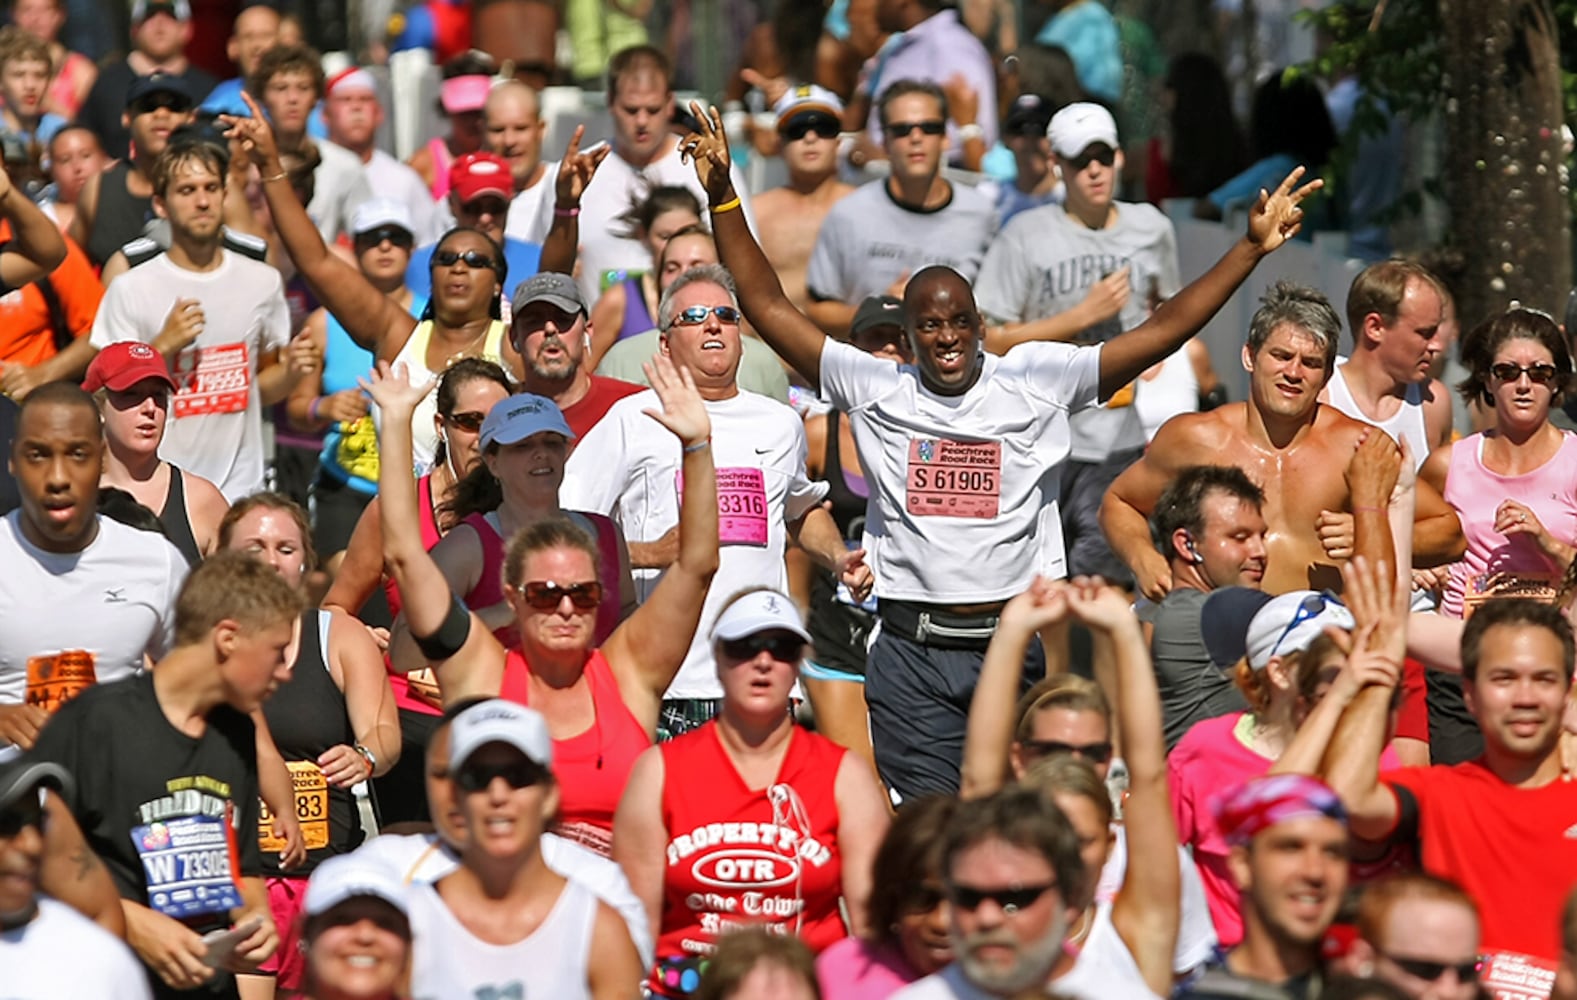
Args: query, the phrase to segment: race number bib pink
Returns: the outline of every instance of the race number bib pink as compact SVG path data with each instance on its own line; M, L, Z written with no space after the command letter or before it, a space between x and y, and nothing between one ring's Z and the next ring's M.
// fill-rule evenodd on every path
M1496 1000L1546 1000L1551 994L1557 970L1556 963L1546 959L1503 951L1488 951L1483 955L1479 981L1485 992Z
M1001 444L997 442L961 442L942 439L912 439L909 448L906 484L906 509L910 515L970 518L995 518L999 512L1001 485Z
M252 374L245 342L200 348L190 352L183 352L177 359L172 373L177 385L174 397L174 413L177 418L210 414L242 412L247 408Z
M719 516L719 542L724 545L745 545L764 547L768 544L768 509L763 470L751 467L721 467L716 469ZM682 471L676 475L677 490L682 499L684 485Z

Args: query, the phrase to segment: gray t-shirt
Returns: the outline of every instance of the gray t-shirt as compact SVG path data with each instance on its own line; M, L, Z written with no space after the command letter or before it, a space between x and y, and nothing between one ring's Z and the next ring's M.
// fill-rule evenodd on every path
M997 228L995 206L982 194L970 187L954 183L950 200L939 208L922 211L900 205L888 192L886 179L867 183L836 204L824 219L808 266L807 285L812 299L857 305L867 296L885 293L901 277L937 263L951 267L973 282Z
M1159 604L1146 605L1139 613L1140 619L1154 626L1151 649L1163 713L1163 732L1169 752L1194 724L1207 719L1247 709L1246 702L1231 677L1214 664L1206 649L1202 633L1201 615L1208 593L1191 588L1180 588L1170 592Z
M1181 289L1175 231L1167 217L1151 205L1119 203L1116 220L1105 229L1090 229L1057 204L1022 211L1005 226L987 253L974 287L978 307L993 323L1024 323L1046 318L1078 306L1096 282L1126 266L1130 268L1131 294L1117 318L1086 329L1075 342L1083 344L1102 343L1141 324L1149 314L1152 297L1169 298ZM1117 452L1144 447L1145 436L1129 390L1114 397L1115 404L1087 410L1073 417L1075 462L1100 462Z

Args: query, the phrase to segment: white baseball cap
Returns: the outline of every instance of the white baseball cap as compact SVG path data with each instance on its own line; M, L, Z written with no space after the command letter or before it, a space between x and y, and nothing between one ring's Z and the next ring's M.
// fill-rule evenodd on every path
M714 626L711 637L714 642L742 639L762 632L777 630L791 632L807 643L812 641L802 622L798 608L792 599L777 590L761 590L748 593L732 602L719 616Z
M1351 631L1356 625L1350 611L1333 596L1312 590L1298 590L1277 596L1265 604L1250 621L1246 638L1246 657L1253 670L1263 670L1274 656L1284 656L1307 649L1328 625Z
M351 222L351 234L355 236L372 231L386 225L397 226L414 235L414 227L408 206L403 202L388 198L372 198L357 205L353 212Z
M488 743L504 743L518 750L534 763L545 769L552 769L552 738L543 717L533 709L502 699L490 699L458 713L451 725L451 772L458 772L472 754Z
M317 866L311 876L306 890L303 907L308 916L318 916L352 898L366 896L384 900L402 913L407 913L406 888L398 873L383 861L353 853L330 857Z
M1100 105L1089 102L1077 102L1061 108L1051 119L1047 132L1053 152L1060 157L1077 157L1092 144L1103 143L1114 150L1120 149L1116 124L1110 112Z

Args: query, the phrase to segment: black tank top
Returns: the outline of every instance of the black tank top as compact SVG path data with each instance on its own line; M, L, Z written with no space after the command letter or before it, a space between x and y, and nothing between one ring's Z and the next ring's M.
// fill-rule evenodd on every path
M839 600L837 581L831 573L817 567L812 578L810 611L808 629L815 646L815 662L824 667L863 676L866 662L866 646L875 618L868 612ZM831 505L830 513L847 544L858 548L863 537L867 500L848 486L840 451L841 423L845 416L833 409L827 415L826 441L823 468L829 487L827 498Z
M327 664L321 634L325 634L329 613L314 608L302 616L300 642L290 681L280 687L264 705L264 712L272 737L286 763L314 761L331 746L356 744L344 696L334 681ZM329 785L324 791L321 771L293 768L298 814L310 849L304 866L286 872L279 869L277 853L263 851L263 866L267 875L305 879L318 863L330 856L349 852L361 843L363 832L352 792Z
M123 160L102 174L92 232L88 233L87 253L96 265L102 265L125 244L141 236L146 223L153 215L151 197L135 197L129 193L126 183L130 168Z
M180 468L171 464L170 469L170 482L163 506L157 515L164 528L166 537L186 558L189 565L194 567L202 561L202 554L191 525L184 492L184 474Z

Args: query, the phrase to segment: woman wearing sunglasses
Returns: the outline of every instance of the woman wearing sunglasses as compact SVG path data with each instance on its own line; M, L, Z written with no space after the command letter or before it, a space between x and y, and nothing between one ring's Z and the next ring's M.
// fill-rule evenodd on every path
M538 522L511 539L504 562L505 596L520 634L519 650L505 650L483 621L459 603L421 539L415 484L410 474L409 422L428 386L412 386L384 362L367 388L384 411L380 496L384 514L384 553L405 598L405 612L412 637L435 668L446 703L473 696L508 696L538 709L548 721L564 797L559 814L560 828L606 853L615 808L636 757L649 746L656 729L662 696L683 663L719 559L716 477L710 451L710 420L689 374L658 357L648 373L664 409L647 413L682 441L684 483L680 507L679 555L643 604L597 649L592 640L603 591L595 542L582 528L562 517Z
M431 550L456 522L445 511L457 484L480 460L479 440L482 423L493 405L509 396L511 387L502 369L493 362L467 357L449 368L438 382L433 423L439 442L432 470L417 480L419 530L423 546ZM399 712L402 741L410 749L393 768L375 782L381 818L386 825L404 821L425 822L429 819L421 754L442 712L443 702L431 668L405 674L390 669L390 680ZM400 591L384 561L381 504L376 495L361 513L333 583L323 602L323 608L358 616L367 622L387 624L403 607ZM381 582L388 605L387 618L364 609Z
M1442 612L1461 619L1487 597L1518 596L1549 599L1574 556L1577 533L1577 437L1550 424L1549 415L1572 386L1573 361L1561 330L1547 314L1513 308L1483 323L1463 341L1463 358L1472 374L1457 387L1467 401L1481 400L1496 411L1496 427L1432 451L1418 475L1439 490L1458 515L1468 547L1463 559L1452 567L1443 593Z
M791 696L808 637L793 599L775 589L757 588L738 593L720 612L711 636L722 696L720 715L701 727L645 752L636 764L616 815L614 853L657 930L657 959L647 984L656 997L688 997L696 990L702 965L721 935L736 925L764 925L771 933L795 935L818 954L849 933L866 934L873 859L890 822L886 797L867 760L794 723ZM845 902L852 926L846 929L839 900Z

